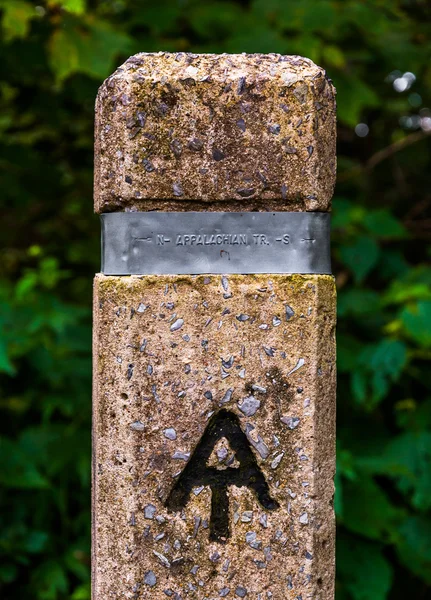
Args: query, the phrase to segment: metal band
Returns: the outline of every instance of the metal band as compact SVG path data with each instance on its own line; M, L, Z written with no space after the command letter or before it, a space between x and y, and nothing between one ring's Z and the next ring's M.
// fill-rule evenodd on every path
M330 251L330 217L329 213L291 212L243 212L239 213L221 212L124 212L102 214L102 272L107 275L156 274L181 274L276 273L331 274Z

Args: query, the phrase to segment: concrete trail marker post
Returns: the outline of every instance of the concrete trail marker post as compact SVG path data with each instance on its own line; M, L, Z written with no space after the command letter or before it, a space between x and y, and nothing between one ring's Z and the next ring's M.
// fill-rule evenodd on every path
M335 176L335 91L322 70L306 58L274 55L202 55L158 53L134 55L101 86L96 105L95 208L103 219L102 272L95 278L94 335L93 600L250 598L257 600L333 600L334 591L334 520L332 504L335 457L335 290L329 262L329 211Z

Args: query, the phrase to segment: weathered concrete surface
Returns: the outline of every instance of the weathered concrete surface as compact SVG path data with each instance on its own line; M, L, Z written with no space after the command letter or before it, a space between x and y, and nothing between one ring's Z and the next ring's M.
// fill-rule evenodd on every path
M335 453L335 290L331 276L306 275L146 276L106 277L98 274L95 281L94 384L93 600L135 599L214 600L221 597L263 600L334 600L334 519L332 506ZM101 86L96 104L95 207L97 213L118 210L270 210L329 211L335 176L335 92L325 73L308 59L275 55L202 55L158 53L133 56ZM228 528L214 536L215 510L228 505ZM202 448L209 431L217 442L206 455ZM215 484L234 476L239 485L223 484L228 497ZM194 488L179 504L185 478ZM216 419L226 414L224 426ZM229 439L229 427L237 427Z
M95 212L119 210L200 210L203 204L212 210L288 210L329 211L335 179L335 91L323 70L308 59L296 56L267 55L155 54L142 53L132 57L101 85L96 104L95 163Z
M333 277L309 275L271 275L106 277L97 274L95 282L94 363L94 471L93 600L124 599L209 599L246 597L257 600L333 600L334 558L333 498L335 405L335 295ZM209 541L210 490L196 487L183 511L169 512L163 504L202 436L211 414L223 408L237 415L279 509L264 510L248 487L229 487L231 537L224 543ZM209 465L223 464L223 452L210 456Z

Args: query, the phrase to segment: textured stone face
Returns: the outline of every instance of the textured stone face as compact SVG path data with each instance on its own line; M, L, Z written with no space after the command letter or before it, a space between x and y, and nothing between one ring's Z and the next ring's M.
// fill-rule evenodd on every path
M335 294L333 277L322 275L227 275L95 276L94 371L93 600L141 599L214 600L221 598L251 598L255 600L334 600L334 520L332 507L335 460ZM321 69L305 58L274 55L202 55L158 53L134 55L101 86L96 104L95 204L96 212L165 210L186 211L329 211L335 176L335 91Z
M216 599L221 597L284 600L333 600L334 536L332 503L334 470L335 294L332 276L301 275L152 276L112 277L97 275L95 289L94 468L93 599ZM238 473L248 468L248 484L242 486ZM217 506L227 507L225 514L217 514ZM211 498L219 498L219 504L213 508ZM220 484L236 477L236 484Z
M265 55L204 55L159 53L155 54L139 54L131 58L101 85L96 104L95 167L95 208L97 212L120 210L200 210L203 204L213 210L289 210L328 211L335 181L335 92L324 71L309 60L295 56Z

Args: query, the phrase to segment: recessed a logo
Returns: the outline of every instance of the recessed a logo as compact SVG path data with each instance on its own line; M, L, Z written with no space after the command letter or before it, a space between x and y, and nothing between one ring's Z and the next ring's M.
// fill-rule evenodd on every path
M229 501L227 491L228 485L234 485L238 487L249 487L255 494L260 504L267 510L276 510L279 506L278 502L271 497L269 487L264 475L257 462L248 439L242 430L237 416L232 412L222 409L211 418L199 443L171 491L165 503L169 511L180 511L185 507L188 501L193 487L202 486L210 486L212 494L211 504L210 535L211 540L223 543L230 537L229 518ZM220 468L208 465L208 461L218 441L223 438L227 440L235 456L235 464L240 466Z

